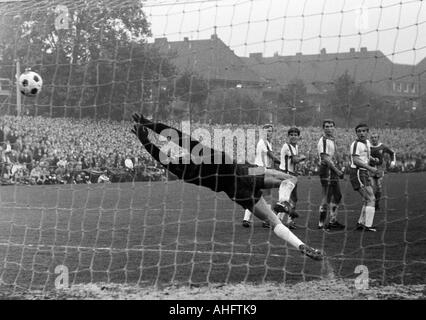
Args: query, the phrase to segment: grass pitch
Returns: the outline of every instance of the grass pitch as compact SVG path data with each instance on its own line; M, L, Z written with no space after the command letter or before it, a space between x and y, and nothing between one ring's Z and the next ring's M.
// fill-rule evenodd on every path
M1 187L0 225L0 291L7 295L33 291L47 295L55 290L55 268L59 265L66 266L69 272L69 284L74 287L99 284L159 288L178 286L193 288L246 285L260 287L273 285L300 286L302 282L323 283L323 281L353 283L358 276L354 269L359 265L367 266L370 283L382 286L393 285L424 285L426 276L426 222L425 207L426 173L412 174L390 174L385 177L385 198L382 202L382 210L376 213L375 222L379 231L375 233L366 233L354 230L361 206L360 196L352 190L348 179L342 181L343 204L339 211L339 220L347 226L346 231L326 232L317 229L320 189L318 177L302 177L299 182L298 224L302 227L295 231L296 235L311 246L322 249L328 254L325 261L317 262L304 257L277 238L271 230L262 228L260 221L255 219L251 229L242 228L243 209L227 198L225 194L216 194L207 189L175 181L166 183L157 182L99 185L21 186Z

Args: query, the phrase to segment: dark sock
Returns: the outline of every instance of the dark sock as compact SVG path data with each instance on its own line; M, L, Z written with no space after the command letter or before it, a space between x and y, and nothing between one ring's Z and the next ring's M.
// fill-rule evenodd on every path
M324 224L327 216L327 210L325 210L322 208L320 208L320 216L319 220L320 224Z

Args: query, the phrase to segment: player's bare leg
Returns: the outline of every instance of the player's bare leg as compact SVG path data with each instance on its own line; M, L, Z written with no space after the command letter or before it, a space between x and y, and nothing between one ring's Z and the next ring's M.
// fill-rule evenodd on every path
M297 229L295 219L299 216L296 211L297 195L297 184L296 186L293 190L290 197L290 201L292 208L290 212L286 214L282 212L278 214L278 216L282 222L283 220L286 219L286 223L284 223L288 228L292 230Z
M245 210L244 217L243 219L242 226L246 228L249 228L251 224L252 217L252 213L250 210L246 209ZM272 200L272 193L270 189L267 189L263 190L263 196L264 200L268 203L267 205L272 211L271 205L269 204ZM265 228L270 228L269 222L267 221L263 221L261 225Z
M370 178L371 184L372 187L374 192L375 198L375 211L380 210L380 201L382 193L383 177L378 177L380 178L375 177L371 177L373 178Z
M324 258L324 254L319 250L312 248L305 244L293 233L285 226L282 223L275 213L269 208L266 202L262 196L251 210L255 216L264 221L268 221L275 234L280 238L284 240L297 249L305 255L315 260L321 260Z
M264 182L266 194L268 198L272 199L272 194L268 193L268 189L279 188L279 202L284 206L288 207L288 212L290 212L291 208L289 201L290 195L295 186L297 182L297 178L293 176L277 170L261 167L255 168L250 168L251 174L264 174ZM243 225L249 216L250 211L246 210ZM263 227L271 227L266 220L263 224ZM267 204L269 211L273 212L271 206ZM250 225L246 223L246 227Z
M249 228L251 224L252 214L251 210L245 209L244 217L243 219L242 226L246 228ZM272 210L269 199L270 200L272 200L272 195L267 193L268 189L265 189L263 193L263 197L266 198L268 198L268 200L266 199L265 200L269 209ZM262 227L266 228L270 228L271 227L269 223L269 221L265 220L262 223Z
M330 214L330 220L328 224L327 225L327 229L334 230L341 230L345 228L345 225L341 224L337 219L338 211L338 207L341 201L342 197L339 183L335 183L330 186L331 190L330 189L331 196L329 204Z
M264 168L264 178L265 188L268 189L275 188L279 188L283 182L289 181L295 184L297 183L297 179L296 177L274 169Z
M321 203L319 209L319 219L318 228L322 230L325 226L325 222L327 218L328 208L329 210L329 203L331 199L330 194L330 185L326 185L328 186L322 186L321 188L322 194Z
M383 182L383 177L379 177L377 180L377 186L375 191L376 205L375 204L376 210L380 210L380 201L382 196Z
M373 227L373 223L375 212L375 198L373 188L370 186L365 186L358 190L363 200L363 205L360 217L358 221L357 228L358 229L375 232L377 228Z
M265 174L265 178L264 182L266 188L279 188L279 202L275 205L274 210L279 213L281 212L288 213L286 214L293 213L295 217L297 215L294 211L294 205L290 200L292 191L293 191L297 183L297 179L295 176L273 169L266 169Z
M272 205L271 207L272 199L272 193L271 189L264 189L263 192L263 197L265 200L269 209L272 210ZM264 221L262 225L265 228L269 228L271 227L268 221Z

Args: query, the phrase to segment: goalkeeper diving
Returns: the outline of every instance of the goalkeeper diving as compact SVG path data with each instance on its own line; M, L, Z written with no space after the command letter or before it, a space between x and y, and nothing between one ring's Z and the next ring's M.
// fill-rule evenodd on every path
M262 195L262 189L267 189L285 187L285 182L289 180L296 184L297 178L280 171L251 164L247 162L240 164L235 161L224 152L207 147L198 141L176 129L158 122L153 122L138 114L133 114L135 124L132 131L139 139L142 144L152 157L174 175L188 183L206 187L216 192L225 192L229 198L250 211L258 218L269 223L275 234L305 255L315 260L320 260L324 259L324 253L305 244L285 226L267 204ZM149 139L148 129L167 138L171 136L170 131L176 133L177 141L173 141L181 147L185 145L184 140L189 141L186 155L200 154L202 157L189 157L182 156L170 162L170 157Z

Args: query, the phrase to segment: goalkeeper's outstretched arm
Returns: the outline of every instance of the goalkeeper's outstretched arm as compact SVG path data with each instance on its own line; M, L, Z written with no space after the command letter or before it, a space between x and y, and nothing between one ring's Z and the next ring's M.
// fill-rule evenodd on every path
M160 159L164 159L166 156L158 147L149 140L148 135L148 130L144 127L141 125L136 124L131 131L133 133L137 136L142 144L155 160L161 163Z
M190 145L190 151L197 145L200 143L198 140L194 139L190 136L183 133L179 130L175 128L173 128L165 124L157 122L153 122L136 113L135 112L132 116L134 121L142 125L147 128L151 129L152 130L156 133L161 135L165 135L166 130L172 130L176 132L178 134L179 140L177 143L180 146L184 146L184 139L188 139L186 140L189 141Z

